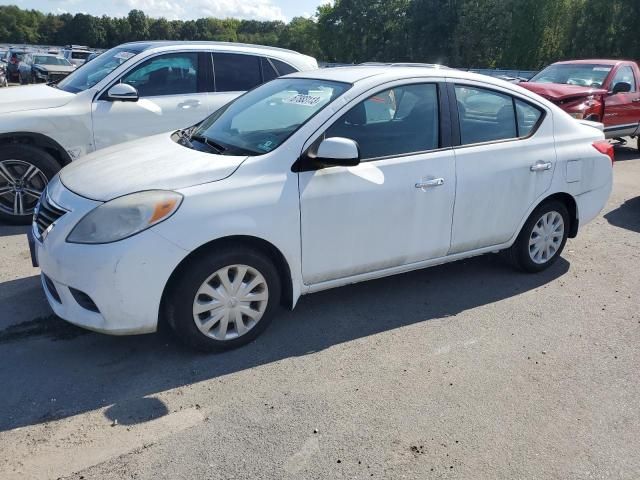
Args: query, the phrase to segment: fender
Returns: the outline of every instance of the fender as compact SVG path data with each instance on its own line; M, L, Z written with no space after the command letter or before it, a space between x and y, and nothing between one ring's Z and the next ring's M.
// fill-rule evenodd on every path
M69 164L73 160L69 154L59 143L47 136L39 133L31 132L11 132L0 134L0 145L9 144L24 144L33 145L41 148L53 155L60 165L61 168Z

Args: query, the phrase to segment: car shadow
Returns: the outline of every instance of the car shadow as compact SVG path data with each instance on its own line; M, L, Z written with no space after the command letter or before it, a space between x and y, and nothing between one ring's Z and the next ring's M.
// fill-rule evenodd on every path
M611 225L640 233L640 196L628 200L617 208L604 215L604 217Z
M623 161L636 160L640 158L640 154L638 148L636 147L635 140L632 140L624 146L620 145L615 147L615 161L618 162Z
M167 409L157 402L144 399L160 392L242 371L289 358L310 355L338 344L435 319L455 322L458 313L519 295L552 282L569 271L569 263L563 259L544 272L534 275L516 272L496 254L454 263L314 294L302 298L294 313L283 309L268 330L250 345L225 353L206 355L187 350L165 333L133 337L114 337L84 332L53 316L34 321L35 335L15 334L5 339L0 331L0 364L10 368L0 368L0 382L4 393L0 397L0 431L61 419L105 407L107 419L121 419L130 425L167 414Z
M17 226L0 223L0 238L9 236L22 235L27 233L30 227L28 226Z

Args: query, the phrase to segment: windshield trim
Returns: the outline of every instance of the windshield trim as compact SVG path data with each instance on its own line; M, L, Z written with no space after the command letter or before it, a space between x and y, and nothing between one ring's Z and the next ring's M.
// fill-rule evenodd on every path
M218 139L212 138L204 135L202 129L205 122L212 116L217 114L220 110L224 109L220 116L224 115L225 111L241 98L266 84L262 84L248 91L237 97L219 110L215 112L195 126L191 135L199 135L206 138L215 143L230 147L226 151L235 150L243 150L251 153L246 156L253 157L260 157L271 154L279 149L295 136L298 131L309 123L314 118L319 114L324 111L337 100L345 95L355 84L348 82L324 79L303 77L296 77L294 73L292 76L279 77L267 83L270 83L295 79L300 80L317 81L331 83L346 86L345 90L339 95L334 98L321 108L315 112L299 125L278 145L273 149L267 152L258 152L242 147L228 144L228 142L223 142ZM211 126L221 117L219 117L209 126ZM220 155L224 155L223 151Z

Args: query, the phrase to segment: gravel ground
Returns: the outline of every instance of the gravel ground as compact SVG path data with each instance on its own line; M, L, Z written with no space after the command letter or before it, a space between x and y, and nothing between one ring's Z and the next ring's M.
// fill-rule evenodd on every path
M614 191L605 212L568 244L562 260L540 276L517 273L493 255L304 297L295 312L283 312L261 339L242 349L218 355L199 355L185 350L164 334L116 339L79 330L52 316L44 301L35 270L30 267L23 228L0 227L0 381L0 479L52 478L89 479L366 479L640 479L640 300L640 159L633 148L618 150Z

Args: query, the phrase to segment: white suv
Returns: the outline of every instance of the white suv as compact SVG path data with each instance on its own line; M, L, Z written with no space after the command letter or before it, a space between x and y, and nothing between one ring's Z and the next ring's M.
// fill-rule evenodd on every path
M29 223L37 201L49 180L65 165L86 154L102 148L141 137L194 125L245 91L284 74L318 68L315 59L292 51L271 47L215 42L139 42L121 45L106 52L55 85L37 85L0 91L0 220L25 224Z

